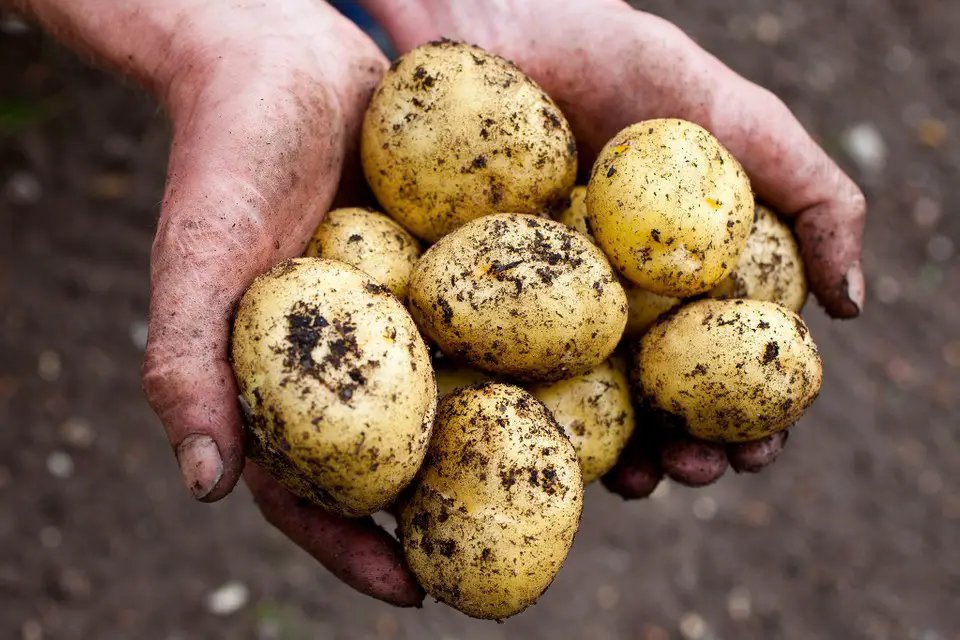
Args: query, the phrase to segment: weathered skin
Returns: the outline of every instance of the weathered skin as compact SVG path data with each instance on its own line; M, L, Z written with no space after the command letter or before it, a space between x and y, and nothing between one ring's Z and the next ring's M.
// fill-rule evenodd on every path
M512 63L470 45L440 40L409 52L392 65L375 92L364 119L361 147L363 169L371 188L386 211L418 237L433 242L474 218L497 212L537 213L545 206L566 196L574 183L577 168L576 144L569 126L558 106Z
M749 181L740 164L709 132L694 123L677 119L652 119L633 124L617 133L602 149L592 169L586 200L588 214L594 236L615 267L634 284L664 296L687 297L707 291L732 271L745 244L753 221L754 200Z
M590 240L555 221L524 214L495 214L473 220L435 243L417 263L410 281L408 298L410 311L421 330L447 354L462 359L481 370L525 380L557 380L582 373L604 361L613 352L623 332L627 313L623 290L604 255Z
M474 617L499 619L514 615L534 603L550 584L564 562L580 522L583 496L583 482L575 450L546 407L530 394L516 386L495 383L484 383L454 391L441 401L427 458L402 509L399 521L400 535L410 567L429 594Z
M788 226L766 207L758 204L755 209L753 224L745 246L732 272L708 292L708 296L716 298L745 298L775 302L799 314L804 305L807 295L807 284L803 263L796 240Z
M816 347L805 324L799 316L779 305L767 301L706 299L687 304L658 322L642 339L635 356L634 380L639 382L640 394L649 405L674 417L679 425L695 437L722 442L748 442L764 438L794 424L817 397L822 380L822 364Z
M382 284L386 285L399 300L405 300L409 279L414 265L422 252L418 241L397 223L383 214L363 208L349 207L330 211L316 229L308 245L304 255L308 257L323 257L340 261L355 267L368 274Z
M337 190L351 191L362 176L356 154L363 109L387 63L373 43L325 3L307 0L263 4L230 0L217 4L191 0L0 0L36 20L63 44L140 82L157 97L174 123L166 192L152 256L150 342L144 368L144 388L176 451L186 485L197 499L213 502L230 492L239 478L244 458L237 390L227 363L228 332L234 306L255 276L282 259L299 255ZM558 102L580 143L580 165L588 167L598 149L621 127L649 117L679 116L706 126L743 162L760 197L794 220L812 290L832 316L855 317L864 304L860 252L865 206L861 193L806 133L784 105L770 93L733 73L669 23L614 0L505 0L491 4L458 0L367 0L363 3L382 21L402 51L444 35L471 41L514 61ZM400 605L414 605L422 597L399 558L383 545L381 554L342 555L320 535L304 534L304 527L336 527L338 541L369 535L368 524L302 516L292 508L290 493L265 491L262 484L249 482L263 510L277 526L327 566L336 560L340 577L360 589ZM367 576L379 576L380 584L370 585Z

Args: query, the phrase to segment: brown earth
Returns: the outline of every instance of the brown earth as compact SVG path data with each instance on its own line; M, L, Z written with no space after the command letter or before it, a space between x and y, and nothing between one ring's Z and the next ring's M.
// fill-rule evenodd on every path
M960 139L960 3L944 0L731 0L677 3L655 0L643 5L674 20L738 70L777 92L866 189L871 207L865 254L872 299L862 320L832 323L811 303L806 314L824 356L826 375L822 397L795 431L787 451L775 467L756 477L729 476L713 487L697 491L669 485L648 501L625 504L595 486L588 491L583 526L567 565L539 605L501 625L474 621L431 601L421 610L400 611L362 597L341 585L262 521L244 488L215 506L193 503L182 488L167 444L138 387L146 308L148 253L162 187L168 130L161 116L143 95L58 50L32 30L21 34L7 22L0 38L0 565L0 638L621 638L960 639L960 262L956 253L960 227ZM221 617L208 611L207 594L233 580L247 587L250 596L238 611ZM885 160L876 154L875 133L883 143Z

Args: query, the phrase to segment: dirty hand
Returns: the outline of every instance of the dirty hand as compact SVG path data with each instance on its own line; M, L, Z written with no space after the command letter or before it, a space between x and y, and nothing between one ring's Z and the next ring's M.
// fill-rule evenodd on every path
M235 382L227 356L231 317L237 301L254 277L284 258L298 255L339 189L361 174L352 162L365 104L388 63L373 43L351 23L321 1L289 0L280 3L204 2L197 0L22 0L14 6L41 23L61 41L140 80L162 103L174 124L168 177L152 254L149 338L142 379L149 401L162 420L190 491L198 500L215 501L231 491L244 468L242 427ZM345 582L370 595L401 606L419 605L424 594L405 566L398 543L369 519L346 520L300 502L250 461L243 475L265 517Z
M637 121L659 117L678 117L697 122L715 134L746 167L758 196L792 219L800 243L812 291L829 314L839 318L857 317L863 305L864 287L860 259L865 203L861 192L804 130L786 106L770 92L742 78L699 47L674 25L616 0L575 0L559 3L549 0L366 0L362 3L385 27L401 53L429 40L445 37L474 43L516 62L521 69L534 78L561 107L574 129L584 166L589 166L599 149L618 130ZM787 436L780 433L761 442L729 447L665 434L650 441L633 443L605 483L624 497L642 497L652 491L662 472L679 481L696 486L708 484L724 473L729 463L736 471L756 471L776 458Z

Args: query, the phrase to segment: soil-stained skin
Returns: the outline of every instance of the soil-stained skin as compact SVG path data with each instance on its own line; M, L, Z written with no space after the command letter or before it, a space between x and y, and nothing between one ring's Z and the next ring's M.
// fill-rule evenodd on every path
M383 214L364 208L343 208L330 211L317 228L308 245L305 256L334 259L356 267L390 289L398 299L404 300L413 267L421 253L419 242L397 223Z
M257 279L241 300L233 331L232 363L243 398L251 410L248 432L250 454L293 492L339 514L357 516L374 513L393 500L414 476L426 451L436 404L436 387L427 349L403 306L386 287L346 264L315 258L303 258L285 261Z
M817 349L803 320L793 312L779 305L767 301L706 299L688 304L660 319L642 339L635 359L634 378L639 384L642 401L665 413L667 418L693 435L703 439L730 442L755 441L782 430L796 422L817 397L822 380L822 365Z
M619 132L601 151L593 168L586 197L587 209L593 234L614 265L625 277L641 287L665 296L686 297L705 292L730 273L744 247L753 217L754 200L749 179L739 162L706 130L693 123L674 119L657 119L634 124Z
M563 564L577 530L582 509L583 485L579 464L574 448L547 408L528 392L511 385L488 382L456 390L441 400L428 454L399 519L401 538L409 565L429 594L474 617L500 619L515 614L534 603L552 581Z
M496 214L473 221L433 245L416 265L409 289L409 308L420 329L447 354L462 359L482 370L525 380L557 380L579 374L601 363L613 352L626 324L627 307L623 289L603 253L584 236L555 221L522 214Z
M370 186L385 210L416 236L433 242L470 220L495 212L535 213L568 195L576 176L576 143L567 121L557 105L512 63L471 45L440 40L420 47L399 58L387 72L374 94L364 120L361 148L364 171Z

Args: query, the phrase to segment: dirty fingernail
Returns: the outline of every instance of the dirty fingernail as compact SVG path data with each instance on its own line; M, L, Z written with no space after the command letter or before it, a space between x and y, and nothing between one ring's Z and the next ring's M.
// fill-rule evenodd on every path
M217 444L210 436L199 434L193 434L184 439L177 449L177 456L183 480L193 497L198 500L203 500L211 493L223 475L223 462Z
M850 266L845 274L846 290L847 297L852 303L856 305L858 312L862 311L864 304L865 290L863 273L861 264L858 260Z

